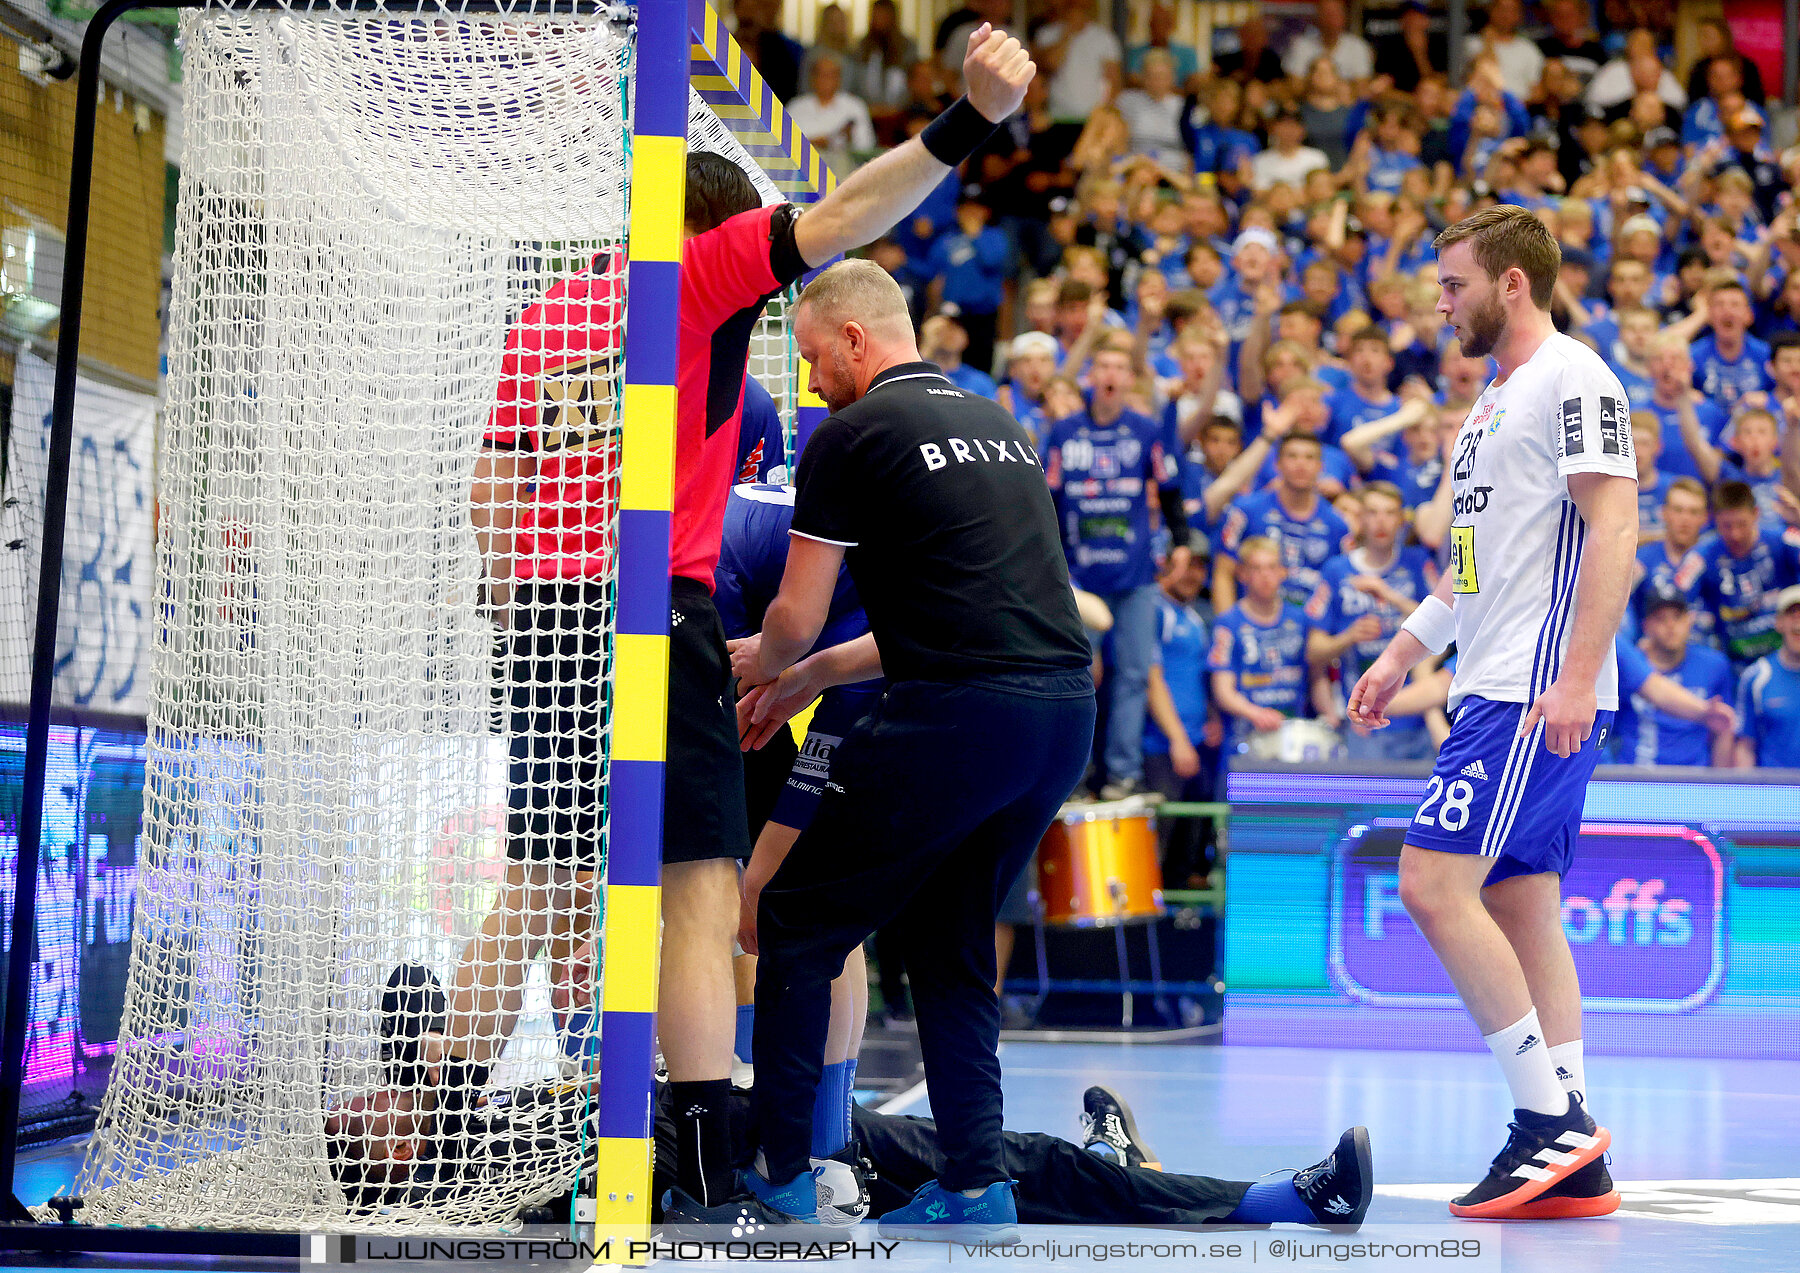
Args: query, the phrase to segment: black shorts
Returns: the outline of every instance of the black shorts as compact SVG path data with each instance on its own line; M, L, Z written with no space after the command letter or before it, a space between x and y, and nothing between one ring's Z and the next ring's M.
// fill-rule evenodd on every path
M521 584L514 595L507 674L509 701L509 772L507 856L515 861L540 861L574 869L597 870L605 850L601 830L607 790L601 780L611 698L604 655L605 586L595 581ZM729 665L722 628L709 592L695 580L672 580L668 734L665 773L662 859L665 863L749 856L743 774L733 705L728 701Z

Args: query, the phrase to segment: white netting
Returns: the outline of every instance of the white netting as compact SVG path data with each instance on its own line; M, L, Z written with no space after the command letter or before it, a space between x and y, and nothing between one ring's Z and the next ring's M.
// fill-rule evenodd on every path
M372 1128L366 1107L392 1076L380 1053L383 983L400 964L428 967L449 991L448 1026L465 1054L494 1060L493 1087L580 1073L592 1029L559 1029L549 1010L547 967L595 928L589 876L572 874L603 837L616 503L630 31L605 19L238 15L217 9L184 17L185 140L171 323L143 850L130 981L114 1077L77 1183L86 1222L288 1229L498 1223L568 1187L579 1163L566 1135L528 1140L446 1184L460 1147L416 1139L404 1118ZM772 201L775 189L696 96L693 145L732 154ZM411 1156L411 1192L372 1187L404 1173L359 1171L346 1153ZM508 837L562 864L509 867ZM761 362L779 401L793 373L771 352ZM507 634L498 636L487 607L510 597Z

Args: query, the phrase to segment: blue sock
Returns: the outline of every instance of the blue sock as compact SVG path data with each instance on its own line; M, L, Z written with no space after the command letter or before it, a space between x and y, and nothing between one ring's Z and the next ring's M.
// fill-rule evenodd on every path
M1224 1220L1228 1223L1317 1223L1317 1218L1303 1200L1289 1179L1253 1183L1237 1208Z
M754 1004L738 1005L736 1009L734 1043L733 1050L737 1059L747 1064L752 1063L752 1043L754 1023Z
M846 1087L846 1062L824 1065L816 1092L813 1112L811 1157L827 1158L841 1151L846 1143L843 1133L843 1117Z
M843 1140L847 1146L853 1138L853 1110L855 1106L855 1082L857 1067L857 1057L849 1057L845 1062L845 1071L843 1117Z

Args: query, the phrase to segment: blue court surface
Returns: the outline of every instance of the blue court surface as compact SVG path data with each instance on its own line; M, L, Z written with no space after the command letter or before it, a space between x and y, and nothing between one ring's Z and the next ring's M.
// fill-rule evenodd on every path
M1364 1232L1386 1240L1501 1233L1501 1259L1472 1261L1467 1267L1518 1273L1656 1273L1660 1270L1774 1270L1800 1267L1800 1062L1597 1058L1588 1061L1593 1113L1614 1133L1611 1170L1626 1200L1620 1213L1605 1219L1497 1225L1452 1221L1444 1203L1476 1180L1504 1141L1510 1101L1486 1053L1344 1051L1170 1044L1007 1042L1002 1048L1008 1127L1079 1138L1080 1095L1089 1084L1106 1082L1132 1103L1142 1131L1169 1170L1244 1179L1316 1162L1350 1124L1370 1128L1379 1191ZM1094 1264L1076 1257L994 1257L924 1244L909 1244L886 1268L972 1267L1067 1270ZM22 1156L20 1190L34 1203L67 1186L78 1162L79 1144L66 1143ZM1439 1269L1443 1262L1270 1260L1269 1240L1282 1237L1331 1241L1314 1230L1286 1227L1240 1235L1261 1242L1259 1266ZM922 1087L888 1101L891 1112L929 1112ZM1136 1229L1087 1237L1162 1242L1188 1235ZM1201 1267L1192 1261L1112 1260L1121 1267ZM1054 1238L1061 1231L1028 1230L1027 1240ZM1221 1267L1251 1267L1250 1263L1205 1261ZM839 1267L878 1267L860 1260ZM75 1267L105 1267L86 1259Z
M1586 1062L1592 1112L1614 1134L1610 1169L1626 1201L1611 1218L1498 1225L1452 1221L1444 1204L1479 1179L1505 1139L1511 1100L1487 1053L1403 1052L1210 1046L1006 1043L1002 1055L1009 1127L1077 1136L1080 1094L1089 1083L1106 1082L1132 1103L1142 1131L1169 1170L1244 1179L1316 1161L1346 1127L1360 1122L1370 1129L1378 1188L1370 1225L1451 1225L1477 1233L1503 1229L1503 1267L1510 1273L1562 1270L1768 1270L1800 1268L1800 1062L1592 1057Z

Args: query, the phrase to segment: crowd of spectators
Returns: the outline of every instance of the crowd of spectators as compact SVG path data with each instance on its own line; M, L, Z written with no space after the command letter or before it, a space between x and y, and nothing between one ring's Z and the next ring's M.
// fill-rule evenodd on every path
M925 351L965 390L998 397L1036 439L1059 509L1076 586L1100 600L1104 719L1092 787L1108 799L1154 784L1168 794L1204 796L1222 758L1243 750L1279 755L1303 718L1334 732L1353 758L1428 758L1447 729L1443 708L1454 662L1421 668L1375 735L1344 725L1343 694L1439 576L1452 516L1450 446L1493 366L1463 353L1436 310L1434 234L1495 201L1532 208L1563 245L1553 316L1559 329L1597 349L1626 387L1640 473L1640 567L1618 653L1625 696L1610 753L1620 764L1800 767L1800 279L1799 148L1775 151L1762 79L1721 20L1703 24L1693 65L1673 70L1672 35L1664 6L1608 0L1605 38L1586 0L1494 0L1467 41L1464 82L1451 82L1440 14L1408 2L1373 40L1350 28L1344 0L1317 0L1315 23L1280 44L1260 17L1246 21L1209 60L1175 39L1176 10L1154 4L1145 46L1124 48L1089 0L1052 0L1026 34L1041 68L1021 112L871 252L912 297ZM738 0L738 37L808 135L843 161L912 135L951 99L966 37L980 22L1011 23L1013 0L974 0L944 20L929 50L902 36L891 0L873 0L865 33L827 4L810 50L774 30L775 0Z

